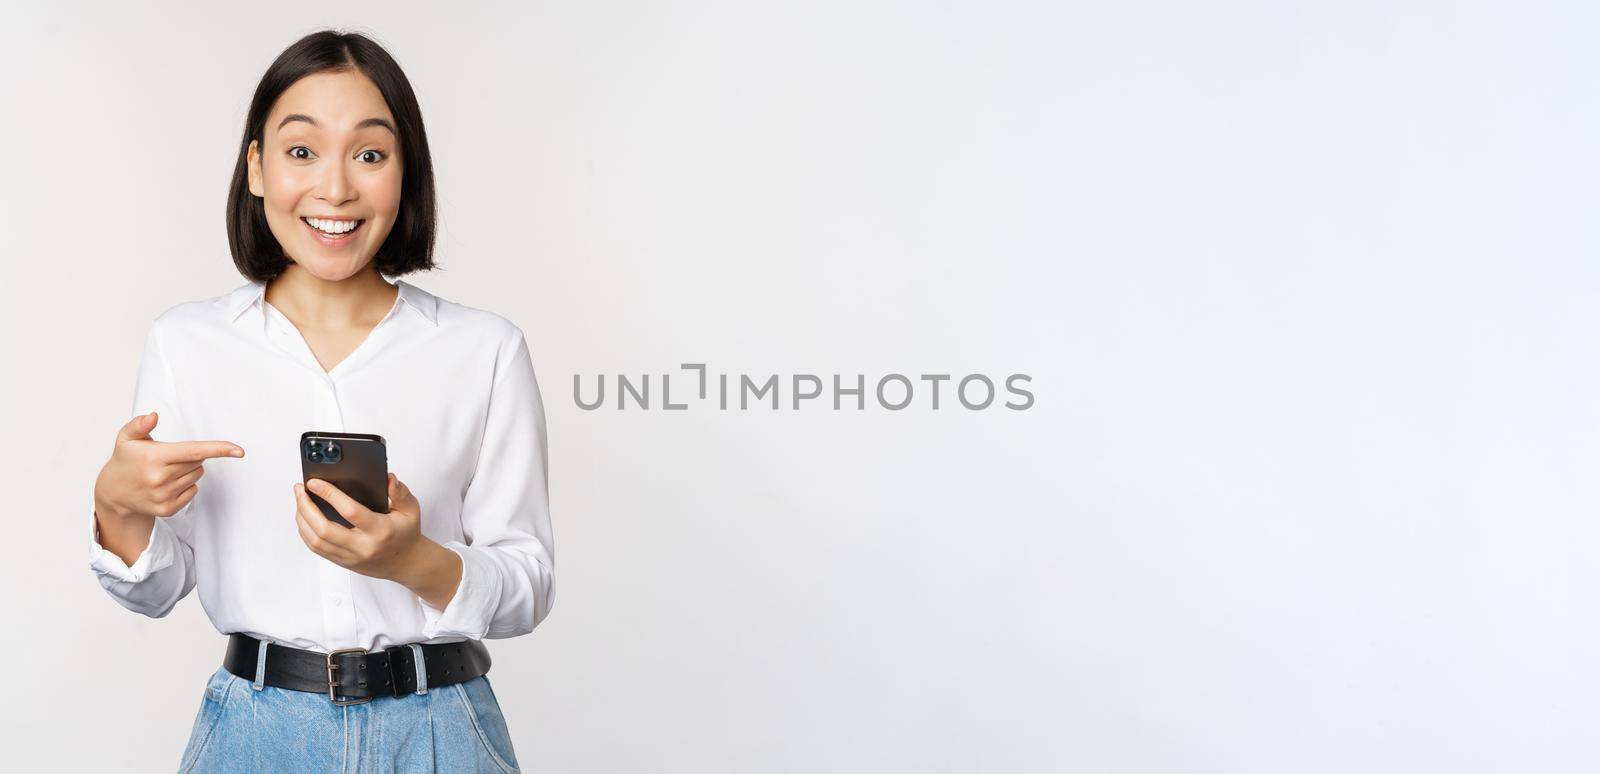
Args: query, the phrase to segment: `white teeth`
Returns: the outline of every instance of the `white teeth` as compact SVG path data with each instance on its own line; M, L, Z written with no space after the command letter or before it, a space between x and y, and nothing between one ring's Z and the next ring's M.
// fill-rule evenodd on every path
M359 221L339 221L314 218L303 218L306 222L324 233L335 236L351 231L358 225Z

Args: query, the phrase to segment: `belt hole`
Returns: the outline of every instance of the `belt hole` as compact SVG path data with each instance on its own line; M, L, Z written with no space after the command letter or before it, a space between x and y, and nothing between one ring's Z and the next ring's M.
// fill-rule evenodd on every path
M366 681L362 680L364 681L359 681L358 684L361 688L366 686Z
M359 666L360 670L364 670L367 668L367 664L363 661Z
M384 683L385 685L389 685L390 684L390 680L389 679L385 679Z

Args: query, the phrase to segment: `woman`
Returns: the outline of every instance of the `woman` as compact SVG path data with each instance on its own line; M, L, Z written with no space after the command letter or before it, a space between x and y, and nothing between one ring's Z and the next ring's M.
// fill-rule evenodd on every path
M96 481L91 567L112 598L133 611L160 618L193 588L218 631L230 635L223 666L211 676L179 767L185 771L516 771L508 731L486 676L489 660L480 640L528 634L549 614L553 596L553 540L547 501L545 425L541 398L524 334L504 318L440 298L395 277L432 267L435 207L430 155L418 104L404 72L380 46L362 35L325 32L309 35L285 50L262 77L249 110L228 204L228 235L235 264L249 282L230 293L172 307L151 323L139 369L132 419L118 431L114 452ZM377 434L387 442L389 512L373 512L321 479L301 481L300 434L309 431ZM324 517L311 492L336 508L350 528Z

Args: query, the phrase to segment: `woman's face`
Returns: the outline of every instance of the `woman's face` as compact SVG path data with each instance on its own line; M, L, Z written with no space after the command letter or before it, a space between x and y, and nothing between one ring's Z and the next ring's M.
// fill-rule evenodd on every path
M281 95L269 113L260 144L252 141L248 154L250 192L262 198L268 225L289 259L320 279L337 282L356 274L371 260L396 222L401 196L402 166L394 119L376 85L358 70L314 74L299 80Z

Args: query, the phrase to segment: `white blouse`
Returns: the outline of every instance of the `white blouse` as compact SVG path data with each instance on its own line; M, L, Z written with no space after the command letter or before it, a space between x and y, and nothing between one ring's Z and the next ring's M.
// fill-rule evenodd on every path
M399 280L396 304L362 343L330 372L324 371L296 327L264 298L265 284L253 281L223 296L179 304L152 322L139 366L132 415L159 411L154 441L225 440L243 447L245 457L207 459L196 496L176 515L156 519L148 547L130 567L91 538L91 568L106 591L125 608L153 617L164 616L196 586L205 612L220 633L241 632L294 647L318 650L509 637L528 633L548 615L553 601L554 547L547 492L546 428L541 397L526 341L519 327L495 314L455 303ZM302 480L298 440L306 430L376 433L386 440L389 469L412 490L421 505L423 534L462 556L462 582L444 610L436 610L399 583L356 574L313 553L297 534L293 483Z

